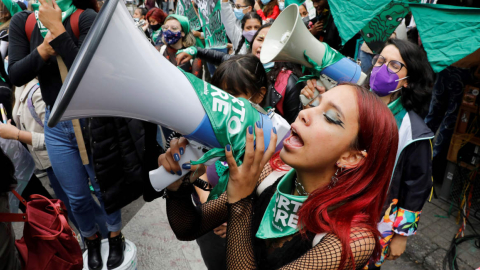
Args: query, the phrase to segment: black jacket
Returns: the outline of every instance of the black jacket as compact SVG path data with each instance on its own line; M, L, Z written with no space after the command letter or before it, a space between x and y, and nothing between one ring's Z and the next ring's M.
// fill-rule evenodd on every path
M304 84L297 84L298 77L293 74L289 77L287 87L284 94L285 96L283 104L283 114L278 113L287 120L290 124L294 122L301 108L301 104L299 96ZM219 51L199 48L197 46L197 57L198 57L217 66L224 62L228 60L233 56ZM275 89L274 85L270 85L267 92L266 96L265 105L267 107L275 107L282 97L279 92Z
M150 201L161 196L164 192L155 192L149 181L149 171L158 168L157 158L163 151L156 141L157 125L138 120L122 118L90 118L88 123L90 134L90 143L96 179L100 186L102 193L106 212L111 213L122 208L138 198L142 193L145 201Z

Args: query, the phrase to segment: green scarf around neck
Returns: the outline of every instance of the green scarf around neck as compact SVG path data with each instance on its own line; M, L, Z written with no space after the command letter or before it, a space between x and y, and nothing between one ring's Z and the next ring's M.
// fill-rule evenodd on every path
M55 1L62 11L62 22L63 22L72 14L78 9L73 5L72 0L57 0L59 1ZM45 37L49 30L41 23L38 17L38 15L40 4L37 0L37 2L32 4L31 5L34 11L36 20L37 20L37 24L40 30L41 35L45 38ZM51 1L52 0L46 0L50 5Z
M266 239L279 238L294 234L299 231L298 224L298 217L297 213L300 208L307 198L307 196L299 196L291 195L292 188L294 187L294 183L296 176L296 172L293 168L281 179L277 187L277 190L271 200L266 210L256 235L257 238Z
M401 100L401 96L394 101L388 104L388 107L391 111L395 118L397 125L397 126L399 130L403 120L403 119L407 111L406 110L403 106Z

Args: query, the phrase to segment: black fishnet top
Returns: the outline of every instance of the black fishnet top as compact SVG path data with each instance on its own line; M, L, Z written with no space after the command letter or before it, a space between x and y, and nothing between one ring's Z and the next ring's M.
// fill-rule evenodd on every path
M269 202L276 190L278 180L273 185L265 189L263 193L257 197L252 195L233 204L228 204L226 194L222 194L217 200L210 201L197 207L193 204L190 196L194 189L191 185L182 185L177 192L168 192L167 203L167 215L171 226L178 239L186 241L195 239L224 223L228 221L227 234L227 269L338 269L340 263L342 248L339 238L332 234L328 234L316 245L312 249L312 242L315 234L308 232L306 238L297 233L289 240L273 248L265 240L256 238L255 236ZM373 252L375 245L374 235L370 232L359 228L353 228L351 234L351 240L350 244L355 262L355 269L362 269L368 262ZM348 260L344 269L353 269L351 262Z

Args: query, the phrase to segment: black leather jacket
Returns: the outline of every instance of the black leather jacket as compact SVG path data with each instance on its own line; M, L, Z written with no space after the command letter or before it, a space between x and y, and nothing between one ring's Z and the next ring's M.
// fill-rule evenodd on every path
M296 84L299 78L293 74L289 77L287 86L284 94L285 96L283 103L283 114L277 111L280 114L287 120L290 124L294 122L301 108L301 104L299 96L304 84L302 83ZM219 65L225 61L229 60L233 56L228 54L214 50L204 49L197 47L197 57L203 60L215 65ZM267 107L275 107L282 97L279 93L274 87L274 85L270 85L267 92L266 96L265 105Z

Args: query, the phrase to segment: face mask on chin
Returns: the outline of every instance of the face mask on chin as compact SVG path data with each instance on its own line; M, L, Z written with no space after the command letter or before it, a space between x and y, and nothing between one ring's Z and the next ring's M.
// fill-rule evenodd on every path
M370 87L379 97L383 97L398 91L402 89L402 87L397 89L398 82L408 78L408 76L403 78L399 78L397 74L389 72L387 65L381 65L383 66L373 68L371 73L370 80Z
M155 25L150 25L150 28L154 31L158 31L161 27L161 25L159 24Z

